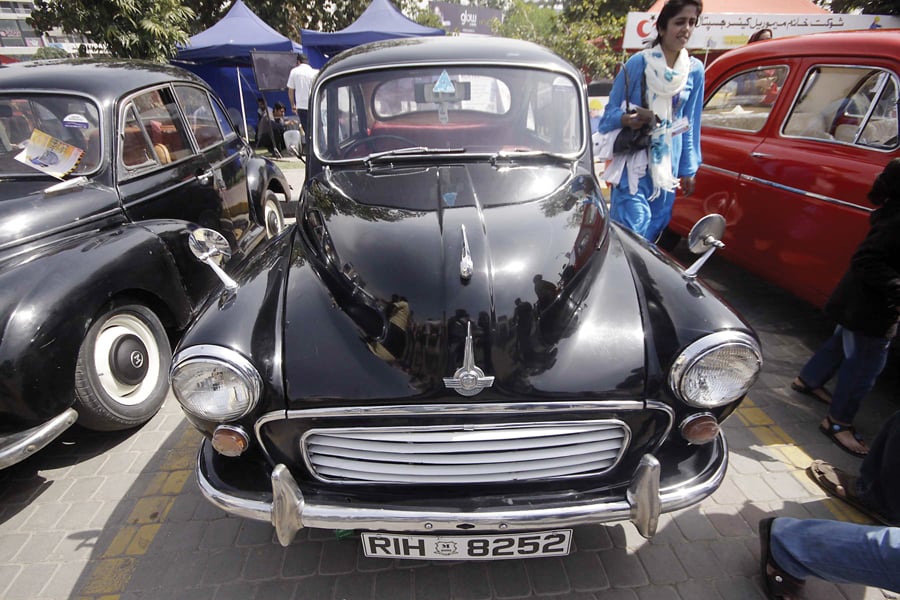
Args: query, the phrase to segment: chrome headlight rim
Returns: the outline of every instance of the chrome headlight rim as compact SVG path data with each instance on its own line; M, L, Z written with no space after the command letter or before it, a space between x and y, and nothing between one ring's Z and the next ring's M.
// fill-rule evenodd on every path
M247 405L238 415L229 415L227 419L214 420L219 423L236 421L242 418L254 410L259 403L263 386L262 378L252 362L242 354L233 349L222 346L205 344L187 347L177 352L173 358L169 376L170 385L177 401L183 410L193 416L207 421L211 420L209 415L196 412L183 402L176 390L174 382L177 371L194 363L202 363L219 365L234 372L246 382L250 391L250 397Z
M688 398L683 392L682 387L685 375L689 373L696 364L711 353L730 346L737 346L748 348L755 355L757 364L756 374L747 382L746 388L748 391L760 374L762 366L762 354L760 346L756 338L745 332L734 330L725 330L709 334L694 341L681 351L675 360L669 372L669 386L678 399L692 407L707 409L717 408L732 403L740 397L727 399L715 404L701 403Z

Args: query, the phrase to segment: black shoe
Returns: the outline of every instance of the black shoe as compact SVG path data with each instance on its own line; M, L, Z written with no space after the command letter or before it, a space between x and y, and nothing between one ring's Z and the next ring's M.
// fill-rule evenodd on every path
M777 564L772 556L770 546L771 530L775 517L769 517L759 521L760 556L761 574L765 591L769 600L793 600L799 598L805 582L788 574Z

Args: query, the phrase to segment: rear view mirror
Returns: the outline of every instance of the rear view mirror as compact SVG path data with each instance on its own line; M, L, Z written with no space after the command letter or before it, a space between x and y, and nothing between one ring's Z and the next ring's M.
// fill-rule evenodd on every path
M206 264L215 272L226 288L232 290L238 287L237 283L225 273L221 266L231 255L231 250L228 242L224 236L215 230L204 228L198 228L191 233L188 240L188 244L191 251L197 259Z

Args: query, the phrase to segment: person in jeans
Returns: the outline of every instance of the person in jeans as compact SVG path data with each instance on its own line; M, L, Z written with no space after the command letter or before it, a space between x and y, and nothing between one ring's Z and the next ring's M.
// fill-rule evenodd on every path
M867 196L877 208L870 217L870 230L853 255L850 266L826 304L824 311L838 323L832 336L808 361L792 384L793 389L830 404L830 409L818 428L843 450L857 457L863 457L870 451L863 438L855 429L852 423L864 397L872 388L886 363L890 341L895 336L900 315L900 158L892 159L877 177ZM837 379L832 396L823 385L837 374Z
M900 466L900 410L883 425L862 463L858 477L820 460L813 461L807 470L810 477L828 494L849 504L882 525L872 526L826 520L801 520L786 518L767 518L760 521L761 565L764 584L769 597L788 599L797 597L806 579L811 576L834 582L847 582L900 591L900 481L896 475Z
M762 574L767 597L771 599L792 600L799 598L806 579L813 576L833 583L853 583L900 592L900 528L868 525L831 520L779 517L762 519L759 524Z

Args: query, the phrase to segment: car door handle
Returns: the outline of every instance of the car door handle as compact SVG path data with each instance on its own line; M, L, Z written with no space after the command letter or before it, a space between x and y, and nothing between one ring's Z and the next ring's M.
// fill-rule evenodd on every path
M757 159L764 159L773 157L769 154L753 151L755 152L751 152L751 157Z
M212 170L202 171L198 172L197 177L198 182L202 185L209 185L213 178L214 174Z

